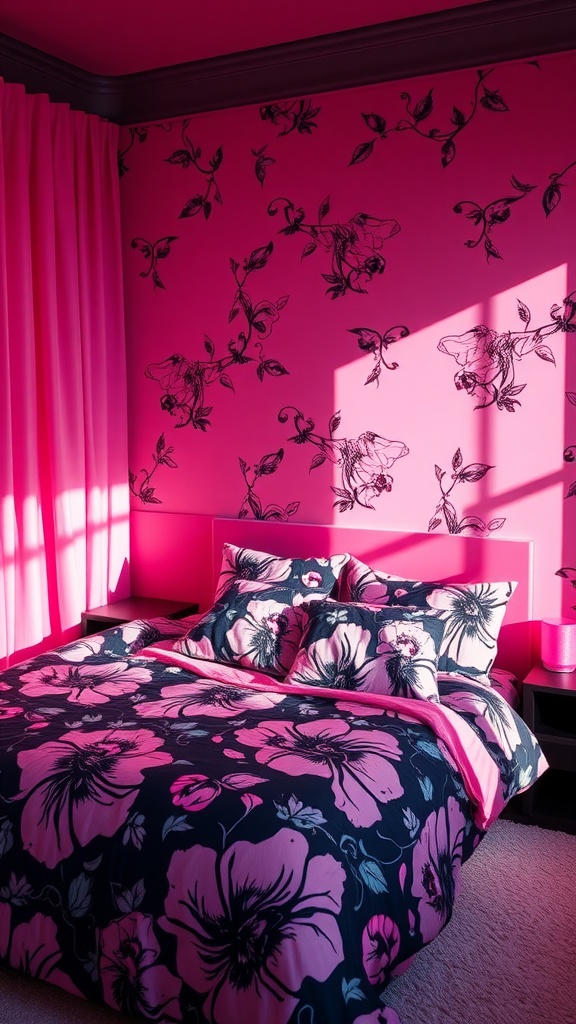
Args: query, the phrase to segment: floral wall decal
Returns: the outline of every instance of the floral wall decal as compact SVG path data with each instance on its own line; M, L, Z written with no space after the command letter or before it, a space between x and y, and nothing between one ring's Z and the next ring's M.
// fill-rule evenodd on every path
M222 205L222 196L216 180L216 175L222 163L223 157L223 147L219 146L215 151L212 156L202 162L202 149L194 143L187 133L187 129L190 123L190 119L185 119L182 123L182 147L174 151L165 161L185 169L192 167L205 179L204 190L195 194L192 198L187 201L180 213L180 218L190 218L202 212L206 220L210 217L214 202Z
M409 454L409 448L401 441L388 440L372 431L365 431L357 438L336 438L335 433L340 425L341 419L339 411L330 418L327 437L315 431L315 423L294 407L284 407L278 415L279 422L284 423L292 417L297 433L288 439L297 444L311 443L319 450L311 461L310 470L316 469L327 461L339 467L341 474L341 487L330 487L338 499L333 506L338 512L348 511L359 505L365 508L374 509L373 501L383 493L392 491L393 478L388 471L398 459Z
M172 457L175 447L166 444L164 432L158 439L155 450L152 454L153 466L152 470L140 469L142 477L138 483L138 476L129 470L129 484L131 493L145 504L158 504L162 503L155 493L155 487L151 486L151 478L161 465L171 469L177 469L178 465Z
M486 523L481 517L474 515L466 515L459 519L456 509L450 498L451 493L458 484L465 483L475 483L483 479L487 472L494 467L483 463L472 463L464 466L461 451L458 447L452 458L452 472L446 481L447 473L435 464L435 475L441 492L441 496L438 502L434 513L428 524L428 530L432 531L438 528L444 521L449 533L454 534L460 534L469 531L474 534L481 535L499 530L505 523L505 518L494 518Z
M272 166L276 162L275 159L266 153L267 145L265 145L257 149L252 149L251 151L254 157L256 158L254 168L255 175L261 186L265 185L264 184L268 167Z
M491 258L502 259L501 254L494 244L491 235L494 228L509 220L513 204L517 203L534 190L536 186L520 182L516 177L512 176L511 183L514 193L494 200L483 207L473 201L462 200L457 203L453 209L455 213L464 215L464 217L481 230L476 239L467 239L463 244L470 249L477 248L482 242L487 260Z
M358 345L363 352L372 352L375 365L365 381L365 386L374 382L378 388L382 368L393 370L397 369L399 364L395 362L388 363L384 354L391 344L395 343L409 335L409 329L401 324L388 329L385 333L381 334L373 328L359 327L349 329L350 333L357 335Z
M564 461L571 463L576 461L576 445L570 444L564 448L563 457ZM569 486L565 498L576 496L576 481L573 481ZM576 392L566 392L566 397L569 403L576 406Z
M233 381L228 371L231 367L257 361L256 372L261 383L266 376L277 377L287 374L288 370L276 359L266 357L261 342L269 336L275 323L288 300L288 296L283 296L275 301L263 300L254 304L245 287L249 275L265 267L273 251L273 242L268 245L254 249L242 265L234 259L230 259L230 267L236 283L236 290L228 318L230 323L241 313L245 314L246 328L239 331L236 339L231 339L227 346L227 355L215 359L215 345L207 335L204 340L204 348L208 358L203 360L191 360L181 354L174 354L158 363L150 363L145 370L146 377L157 382L163 392L161 408L177 420L175 427L180 428L190 425L205 432L209 426L213 407L206 405L206 389L216 383L234 392ZM251 341L257 355L248 355Z
M312 255L317 249L321 249L331 257L331 273L321 275L329 285L325 293L335 300L349 292L366 293L366 285L376 275L383 274L387 262L380 252L384 242L400 232L400 225L394 220L386 220L361 212L355 214L346 222L323 223L330 212L330 197L326 198L319 207L317 223L306 223L303 207L296 208L291 200L281 197L273 200L268 207L268 212L272 217L283 211L287 226L279 230L281 234L290 235L302 232L310 237L302 252L302 258Z
M258 463L251 467L244 459L239 458L240 469L247 489L238 514L238 518L246 518L251 515L254 519L265 520L286 521L297 513L300 503L293 501L284 506L274 503L263 505L261 499L255 489L258 482L264 477L269 477L277 471L284 457L284 451L281 447L277 452L265 455Z
M260 107L260 116L263 121L270 121L274 126L279 127L278 136L285 136L295 131L301 134L311 134L313 129L318 127L314 118L321 112L321 107L313 105L312 99L301 99L292 101L267 104Z
M510 182L515 193L495 199L483 207L473 201L462 200L452 208L455 213L462 214L481 230L476 239L467 239L463 244L470 249L474 249L483 244L487 262L490 258L502 259L501 253L496 247L492 238L493 229L509 220L513 206L535 190L537 186L521 182L513 175ZM576 161L570 161L562 171L549 174L549 183L544 189L542 196L542 205L547 218L558 206L562 197L562 190L568 183L564 180L570 171L576 168Z
M118 170L121 177L130 170L125 159L137 140L141 144L148 140L150 127L154 127L160 129L166 132L171 130L172 124L169 120L168 122L160 122L153 125L143 125L131 127L127 129L128 138L126 143L123 148L119 148L117 156L118 162Z
M533 351L541 360L556 365L552 349L542 341L559 332L568 333L576 331L576 292L572 292L565 300L562 307L555 303L550 310L550 321L530 331L531 314L526 304L517 299L518 314L525 327L523 331L499 333L480 324L461 335L442 338L437 347L442 352L453 357L461 368L455 373L454 382L457 390L464 390L479 401L473 408L486 408L495 404L497 409L514 412L521 403L517 397L527 385L515 383L516 363Z
M412 132L424 139L440 145L441 161L443 167L447 167L456 157L456 138L470 123L480 109L498 113L507 112L508 108L498 90L488 88L485 83L495 69L477 70L477 78L470 105L470 112L466 114L454 104L447 127L429 127L429 119L434 111L433 87L429 89L421 98L413 102L410 93L402 92L400 98L404 102L406 115L393 126L389 128L384 117L374 113L363 113L362 116L367 127L376 137L360 144L354 150L350 165L362 163L371 156L377 139L384 140L394 133L405 132Z
M300 135L311 135L313 130L319 127L314 119L320 113L321 107L313 105L310 99L295 100L261 105L259 113L262 121L268 121L278 128L277 137L289 136L293 131ZM257 179L263 187L269 167L276 163L275 159L267 153L267 144L257 148L252 148L251 152L255 158L254 171Z
M158 267L159 261L167 258L171 251L171 243L177 240L177 236L164 236L155 242L151 242L141 237L137 237L132 239L130 244L133 249L138 249L148 263L148 269L140 272L139 276L145 278L150 277L155 288L159 288L164 289L165 287L160 277Z

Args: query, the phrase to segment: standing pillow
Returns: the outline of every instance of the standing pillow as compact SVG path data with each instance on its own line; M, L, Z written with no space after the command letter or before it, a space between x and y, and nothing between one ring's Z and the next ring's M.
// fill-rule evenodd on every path
M306 616L300 607L305 600L322 600L335 588L339 574L350 556L346 553L328 558L282 558L266 553L225 543L214 605L190 630L187 635L174 644L174 650L192 657L224 662L259 671L281 678L289 671L300 644Z
M388 607L409 605L436 610L445 623L445 627L438 664L439 672L456 673L487 683L497 652L497 640L508 602L518 584L514 581L482 583L423 582L405 579L375 570L353 557L347 565L345 575L340 584L340 595L343 600L364 601Z
M291 604L292 592L276 588L273 592L236 594L230 587L223 600L215 604L190 630L187 635L174 643L173 650L191 657L227 663L269 674L281 678L289 671L300 644L306 619L300 606Z
M303 608L308 618L301 645L285 683L314 686L408 697L438 702L437 673L438 651L445 625L435 612L412 608L384 608L328 600L306 602Z
M335 555L328 558L283 558L255 550L224 543L221 567L216 588L215 601L219 601L230 587L234 587L238 593L271 591L279 587L294 594L296 598L289 603L296 603L310 596L328 596L335 588L342 569L350 558L348 554Z

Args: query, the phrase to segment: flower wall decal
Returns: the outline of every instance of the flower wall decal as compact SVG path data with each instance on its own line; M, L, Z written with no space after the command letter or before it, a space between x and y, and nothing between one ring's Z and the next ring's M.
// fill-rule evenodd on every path
M340 414L335 412L330 421L327 436L316 433L313 419L306 419L302 413L293 407L284 407L277 417L284 424L292 416L297 432L290 440L297 444L309 443L320 449L310 463L310 469L316 469L327 461L339 466L341 474L341 487L330 487L338 499L333 506L340 512L349 511L357 505L370 509L374 509L373 501L383 493L392 491L393 478L388 471L398 459L409 454L409 450L403 442L387 439L371 431L364 432L357 438L338 438L334 436L340 424Z
M365 294L367 285L375 275L382 275L387 262L380 252L384 243L400 231L400 225L394 220L386 220L361 212L355 214L346 222L324 223L330 209L330 200L328 196L319 207L317 223L306 223L303 207L296 208L291 200L284 198L276 198L268 205L268 212L272 217L283 211L287 226L279 230L281 234L290 235L301 232L309 236L310 241L306 243L302 252L302 258L312 255L318 248L330 256L331 273L321 275L329 285L325 293L334 299L344 296L348 291Z
M204 191L197 193L190 199L186 203L179 214L180 218L186 219L196 216L202 212L206 220L211 216L214 201L222 205L222 196L215 177L223 161L223 147L219 146L210 158L202 164L202 149L193 142L187 131L191 120L185 119L181 125L182 147L176 150L167 158L167 162L186 170L191 167L205 179Z
M457 484L469 482L477 482L483 479L487 472L494 467L486 464L479 463L463 465L462 451L458 448L452 458L452 471L449 485L445 481L447 473L436 464L435 473L441 492L441 496L434 513L428 524L428 531L434 531L444 521L449 533L458 534L468 531L478 535L494 532L502 528L506 520L502 518L493 518L486 523L482 518L476 515L466 515L459 519L456 509L450 498L451 493Z
M190 424L196 429L206 431L210 425L209 417L213 407L206 405L206 389L216 383L234 392L233 380L227 371L232 367L257 361L256 372L259 380L263 381L266 376L277 377L289 373L278 360L265 357L262 343L270 334L288 300L285 295L275 301L263 300L254 304L245 287L249 275L266 267L273 250L273 242L255 249L242 265L234 259L230 259L230 267L237 287L229 314L230 323L242 312L246 321L246 328L227 344L227 355L216 359L214 342L206 335L204 341L204 348L208 358L203 360L192 360L180 353L174 354L158 363L148 365L145 371L146 377L157 382L163 392L160 407L176 419L176 427L181 428ZM257 356L248 354L251 341Z
M410 93L402 92L400 97L405 105L405 116L390 128L384 117L375 113L363 113L362 117L368 128L376 137L355 147L350 163L352 165L362 163L372 155L377 139L384 140L392 134L401 132L414 133L421 138L440 145L442 167L447 167L454 159L456 155L455 139L470 123L480 109L497 113L507 112L508 108L498 90L489 88L485 81L494 73L495 69L477 70L477 78L468 115L454 104L449 119L449 126L444 128L430 127L428 120L434 112L434 100L432 88L419 99L413 102Z
M517 397L527 385L516 383L516 364L533 351L543 362L556 363L551 347L543 342L556 333L571 333L576 331L576 292L572 292L564 301L562 306L555 304L550 309L550 321L534 329L530 329L531 315L527 305L517 299L518 316L524 325L524 330L499 333L483 325L478 325L461 335L442 337L437 347L442 352L453 357L460 367L453 379L457 390L463 390L479 401L475 408L486 408L493 405L500 410L514 412L521 404Z

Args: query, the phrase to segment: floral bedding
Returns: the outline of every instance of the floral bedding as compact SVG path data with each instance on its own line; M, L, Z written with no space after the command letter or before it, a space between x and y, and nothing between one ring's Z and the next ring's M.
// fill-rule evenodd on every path
M0 676L0 962L144 1021L230 1024L391 1024L399 1018L386 1004L386 985L449 922L462 866L508 800L535 780L546 765L534 738L497 687L452 675L438 678L439 703L385 694L292 684L259 671L187 656L177 642L191 624L158 620L128 624L38 657Z

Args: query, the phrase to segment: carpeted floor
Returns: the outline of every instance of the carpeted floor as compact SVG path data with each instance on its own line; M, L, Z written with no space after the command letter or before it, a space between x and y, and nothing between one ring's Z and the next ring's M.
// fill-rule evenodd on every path
M452 920L440 937L420 953L407 973L389 986L387 1001L397 1010L404 1024L576 1024L576 837L500 820L494 824L478 850L464 868L462 889ZM50 987L0 970L0 1024L110 1024L124 1024L125 1018L110 1010L88 1005Z

